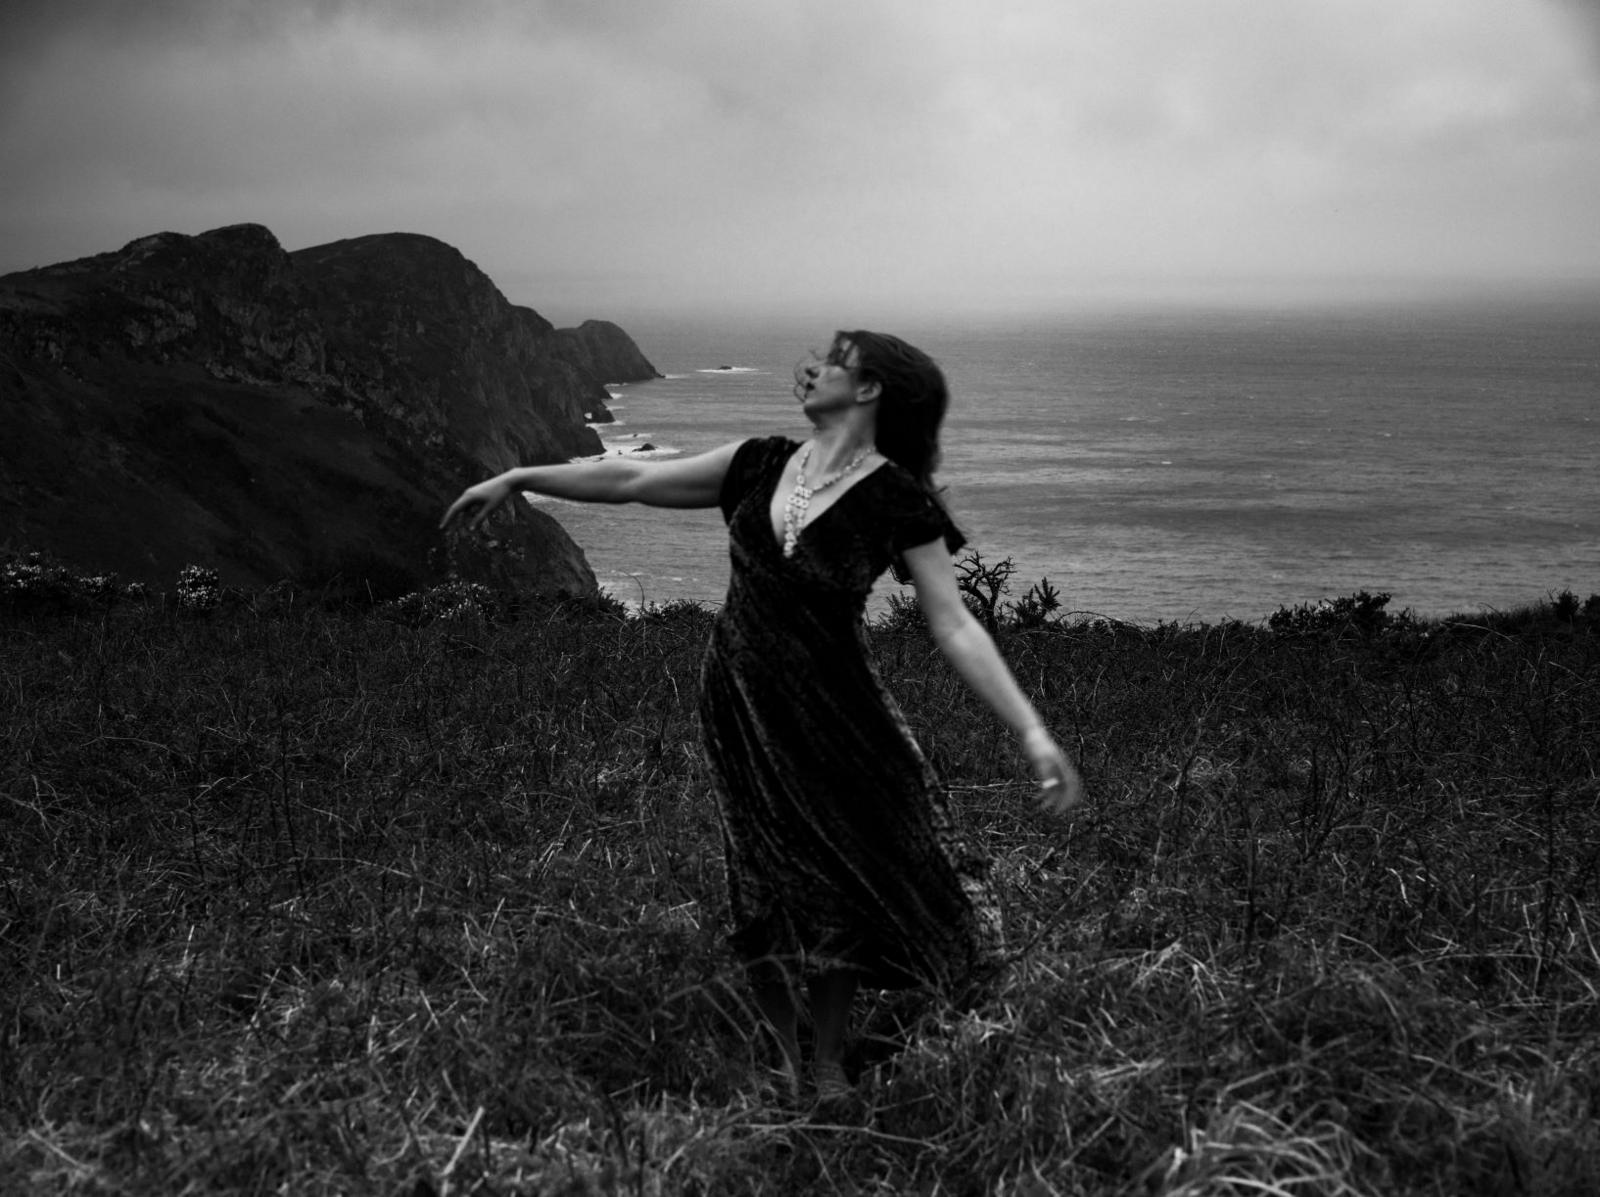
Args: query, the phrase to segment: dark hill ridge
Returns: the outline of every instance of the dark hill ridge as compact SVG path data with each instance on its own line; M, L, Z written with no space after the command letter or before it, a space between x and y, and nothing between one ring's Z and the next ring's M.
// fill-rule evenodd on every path
M116 252L0 277L0 391L7 431L0 439L0 539L165 587L186 562L216 566L227 583L255 586L287 577L318 584L336 577L381 593L413 588L439 578L448 564L436 518L462 486L515 463L553 461L601 450L589 423L609 421L604 384L657 376L623 330L599 320L561 331L531 309L510 304L479 268L442 241L411 234L372 235L287 253L267 229L246 223L192 236L164 233L137 240ZM552 519L521 504L496 553L459 542L451 549L463 573L538 594L592 593L595 581L580 551Z

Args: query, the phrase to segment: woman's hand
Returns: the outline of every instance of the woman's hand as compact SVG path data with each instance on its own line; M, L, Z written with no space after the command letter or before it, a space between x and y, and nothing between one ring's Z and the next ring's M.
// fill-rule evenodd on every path
M467 488L446 511L440 523L440 529L447 529L457 517L465 518L467 530L477 529L491 513L502 505L516 491L508 472Z
M1043 726L1037 726L1028 730L1022 738L1022 746L1040 788L1040 808L1050 813L1063 814L1080 805L1084 799L1084 787L1076 768Z

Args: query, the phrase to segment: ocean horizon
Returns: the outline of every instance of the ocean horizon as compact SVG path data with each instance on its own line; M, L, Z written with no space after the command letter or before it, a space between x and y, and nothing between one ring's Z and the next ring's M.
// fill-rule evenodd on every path
M1512 609L1569 589L1581 597L1600 590L1600 508L1592 475L1600 453L1600 295L1541 300L1234 308L1174 307L982 319L924 318L888 328L928 351L944 367L953 391L939 479L954 516L985 561L1012 560L1015 595L1045 577L1060 591L1064 611L1139 622L1260 620L1276 609L1367 590L1423 617ZM791 389L793 366L834 331L747 313L737 315L634 318L625 327L665 378L612 388L615 423L595 426L610 452L671 457L750 436L808 434ZM727 583L726 536L719 513L575 504L535 498L581 545L604 590L630 605L720 601ZM886 578L873 597L876 611L899 589Z

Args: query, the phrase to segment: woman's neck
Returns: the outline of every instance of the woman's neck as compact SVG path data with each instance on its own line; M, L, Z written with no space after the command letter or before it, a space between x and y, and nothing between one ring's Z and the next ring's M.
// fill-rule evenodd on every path
M875 427L868 421L846 421L815 428L812 437L813 446L806 471L821 476L843 468L864 451L872 452L875 444Z

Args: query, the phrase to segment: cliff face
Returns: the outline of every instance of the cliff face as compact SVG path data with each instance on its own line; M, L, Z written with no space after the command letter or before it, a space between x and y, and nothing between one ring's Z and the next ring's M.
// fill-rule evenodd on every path
M634 343L620 327L608 321L588 320L575 329L556 330L555 336L565 359L589 375L613 383L639 381L660 376Z
M229 584L261 585L287 576L315 584L333 579L390 594L442 577L452 552L434 529L440 512L462 486L515 463L561 460L602 448L587 423L609 421L604 383L656 376L622 331L556 330L535 311L510 304L479 269L441 241L405 233L363 237L288 254L261 226L239 225L192 237L166 233L137 240L119 251L0 278L0 392L8 428L0 443L0 538L165 587L188 561L216 566ZM581 552L549 517L518 503L492 563L480 549L456 555L465 571L542 595L593 593L595 583Z

